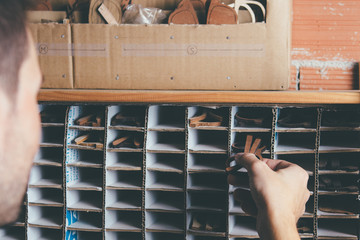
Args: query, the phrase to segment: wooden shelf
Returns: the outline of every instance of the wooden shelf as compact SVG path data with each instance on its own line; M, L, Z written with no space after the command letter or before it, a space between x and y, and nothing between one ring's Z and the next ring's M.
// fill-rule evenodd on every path
M73 102L124 103L198 103L211 104L222 103L226 104L235 103L251 103L260 104L264 103L271 104L360 104L360 91L270 91L181 91L147 90L80 90L48 89L41 89L38 97L38 101L43 102Z

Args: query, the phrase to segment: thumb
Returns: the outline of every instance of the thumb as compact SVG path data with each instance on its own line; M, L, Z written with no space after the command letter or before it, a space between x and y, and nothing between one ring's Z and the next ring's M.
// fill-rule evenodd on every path
M248 174L253 176L258 174L259 172L264 170L264 166L266 166L266 163L263 162L256 157L255 154L249 153L239 153L235 155L235 159L236 163L242 166L247 169L248 173Z

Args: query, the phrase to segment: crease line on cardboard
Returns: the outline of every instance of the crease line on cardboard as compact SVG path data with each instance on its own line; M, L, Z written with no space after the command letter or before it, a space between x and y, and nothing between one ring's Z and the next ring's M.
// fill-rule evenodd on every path
M73 44L51 43L38 43L35 45L38 56L69 56L92 57L109 57L109 49L108 44Z
M164 56L206 56L229 57L245 56L254 57L261 57L265 55L265 44L122 44L122 56L150 57L155 56L155 57Z

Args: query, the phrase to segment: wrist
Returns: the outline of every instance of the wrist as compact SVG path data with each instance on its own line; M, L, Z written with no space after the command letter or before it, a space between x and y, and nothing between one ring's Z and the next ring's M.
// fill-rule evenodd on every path
M261 240L288 240L290 239L295 240L300 239L297 229L297 220L293 213L286 213L278 211L273 211L269 210L263 215L259 214L257 220L257 229Z

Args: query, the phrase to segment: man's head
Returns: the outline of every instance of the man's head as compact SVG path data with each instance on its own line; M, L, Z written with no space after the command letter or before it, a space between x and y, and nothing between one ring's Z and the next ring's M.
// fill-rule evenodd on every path
M32 39L25 23L24 0L1 0L0 3L0 226L16 220L26 190L32 162L38 148L40 132L40 123L37 105L37 95L41 82L41 75Z

